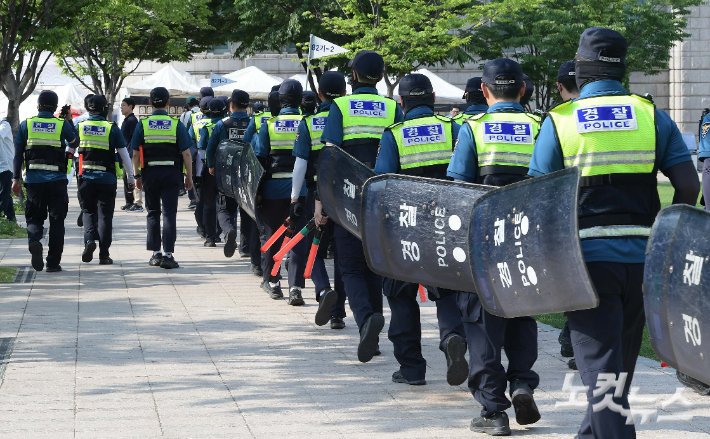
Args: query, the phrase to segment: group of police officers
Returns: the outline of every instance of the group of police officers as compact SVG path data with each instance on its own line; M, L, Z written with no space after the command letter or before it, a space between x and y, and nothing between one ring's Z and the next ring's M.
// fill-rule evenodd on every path
M85 248L81 260L90 262L98 245L100 264L110 264L111 223L116 187L116 156L122 159L128 182L144 190L147 213L147 249L153 252L148 264L168 269L179 266L173 257L178 191L198 183L198 230L210 248L225 234L224 256L231 257L237 249L237 220L241 229L239 252L251 258L252 271L262 278L261 287L272 299L282 299L280 261L273 260L283 238L279 238L263 255L259 249L284 224L297 231L313 219L321 244L311 273L318 301L315 323L343 329L346 296L360 334L357 355L362 363L380 354L379 336L384 326L383 294L392 312L388 332L399 367L391 376L394 383L425 385L426 361L422 355L418 285L378 276L368 267L360 239L330 219L317 191L319 155L325 144L339 147L378 174L392 173L501 186L571 167L580 169L579 224L584 258L600 302L597 308L567 313L568 325L560 336L563 356L573 356L587 390L588 408L577 438L635 438L634 425L613 408L592 409L607 398L625 410L645 320L641 287L648 230L661 207L655 183L658 169L665 174L675 189L674 203L694 204L700 187L689 153L674 122L648 99L630 93L623 88L627 42L621 34L605 28L589 28L582 33L575 59L560 67L557 87L564 102L552 108L544 119L524 108L533 91L517 62L504 58L486 62L481 77L468 80L464 96L469 106L453 120L434 113L435 91L426 75L409 74L399 84L400 103L378 94L375 87L386 70L382 57L374 51L359 51L351 62L352 93L346 96L346 78L333 70L322 74L316 94L303 91L300 82L289 79L270 92L267 109L248 117L249 94L235 89L225 118L225 102L205 88L198 110L191 111L186 125L167 115L168 91L160 86L149 94L154 113L140 122L132 139L133 167L129 163L125 145L114 124L106 120L106 99L98 95L89 105L90 118L78 125L78 134L62 120L53 117L58 98L51 91L40 94L37 116L22 123L16 139L15 190L19 192L22 162L26 172L28 238L33 268L44 269L42 238L44 219L50 217L47 271L59 271L68 201L66 185L67 157L78 147ZM470 430L495 435L511 435L506 409L513 407L518 425L534 424L541 418L533 396L540 378L533 368L537 358L537 325L533 317L501 318L486 312L475 293L437 289L434 295L440 332L440 347L447 365L446 380L451 385L467 384L473 396L482 406L481 414L471 421ZM249 142L266 172L256 207L256 222L239 208L236 200L218 192L215 177L218 147L225 139ZM288 305L303 305L304 272L310 239L304 239L291 250L288 263ZM628 374L622 391L595 392L598 374ZM335 274L332 285L323 263L331 240L334 244ZM502 365L501 350L508 359L507 368Z

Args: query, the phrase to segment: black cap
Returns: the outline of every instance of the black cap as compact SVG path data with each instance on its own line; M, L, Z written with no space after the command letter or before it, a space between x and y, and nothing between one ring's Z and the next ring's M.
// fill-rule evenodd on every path
M263 103L260 100L259 102L255 102L252 106L252 109L254 113L257 113L263 111L265 107Z
M37 102L39 106L46 107L52 107L56 108L58 105L58 95L53 91L49 90L45 90L40 93L38 97L38 101Z
M214 98L210 96L204 96L200 101L200 109L204 112L208 110L209 109L209 105L210 103Z
M164 87L157 87L152 89L150 93L150 98L151 102L155 105L162 106L166 104L170 97L168 90Z
M202 87L200 90L200 94L201 98L203 98L207 96L211 96L214 97L214 92L212 88L213 87Z
M225 104L225 100L215 98L215 99L210 100L209 103L208 108L210 113L214 115L217 115L221 113L225 110L226 106Z
M231 98L231 102L235 105L239 107L246 107L249 105L250 97L248 93L244 91L239 89L235 89L232 93Z
M271 91L272 92L276 91L277 92L279 91L280 85L281 84L272 86Z
M567 61L561 65L558 71L557 80L559 82L574 81L576 76L575 69L575 63L572 59L571 61Z
M483 94L481 86L482 82L481 77L471 77L467 82L465 88L465 92L462 98L465 99L467 98L467 95L474 94L477 96L483 97Z
M318 86L319 91L329 98L333 99L343 95L346 93L346 82L345 77L342 73L335 71L326 71L321 76Z
M484 83L491 85L504 86L516 84L521 85L523 81L523 74L521 66L516 61L506 58L499 58L485 63L481 80Z
M363 82L375 84L381 80L384 74L385 63L381 55L374 51L366 50L362 50L356 54L351 63L352 70L354 70L358 75L359 82Z
M598 61L608 63L614 65L623 65L626 57L628 46L627 40L618 32L607 28L597 27L592 27L586 29L581 35L577 52L575 59L579 61Z
M313 104L317 103L317 96L315 92L311 91L304 91L302 97L302 102L304 105Z
M303 93L303 87L299 81L294 79L287 79L279 86L278 91L280 96L287 96L291 97L294 96L298 96L299 101Z
M413 73L404 76L400 81L398 94L402 97L424 97L433 94L433 88L431 82L427 76L417 73Z
M88 101L87 110L92 113L103 113L108 105L108 101L104 95L93 95Z
M281 107L280 97L278 91L272 91L268 96L268 100L267 98L269 112L274 116L278 115L280 111Z
M199 105L199 100L194 96L188 96L186 100L186 104L191 107L197 105Z

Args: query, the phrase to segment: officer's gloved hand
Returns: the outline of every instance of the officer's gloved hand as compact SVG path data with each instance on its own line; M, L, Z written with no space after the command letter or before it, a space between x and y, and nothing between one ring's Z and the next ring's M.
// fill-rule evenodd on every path
M299 197L296 202L292 201L291 203L289 213L289 218L291 222L295 224L297 220L303 216L305 208L304 207L305 201L303 197Z

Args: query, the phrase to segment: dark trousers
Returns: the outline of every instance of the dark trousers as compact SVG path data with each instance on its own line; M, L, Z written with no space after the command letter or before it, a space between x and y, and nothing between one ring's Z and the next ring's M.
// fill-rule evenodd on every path
M250 260L252 265L261 265L262 259L260 239L260 231L255 220L248 215L244 210L239 209L240 223L240 234L239 251L250 255Z
M26 184L27 196L25 207L25 215L27 224L28 242L41 241L44 230L44 222L49 216L49 226L48 249L46 260L48 267L54 267L60 264L63 251L65 230L64 223L68 210L67 179L63 179L51 182Z
M14 207L12 199L12 171L8 171L0 172L0 212L4 213L6 218L11 221L16 221L16 216L14 211Z
M178 168L157 166L146 168L143 172L143 189L145 193L145 206L147 210L147 250L160 251L162 246L163 250L170 253L174 252L174 246L176 238L176 216L179 190L183 188L182 175ZM161 232L161 213L162 215L162 235Z
M601 402L606 396L611 399L616 389L614 385L604 393L594 397L593 392L597 387L597 378L600 373L612 374L616 380L621 372L626 372L627 374L622 396L612 398L614 404L629 409L628 396L641 343L645 319L643 303L642 286L644 265L604 262L588 262L587 266L592 282L601 302L597 308L567 313L575 359L584 385L588 387L587 397L588 403L587 412L579 430L578 437L582 439L601 438L608 439L636 437L634 425L626 425L626 417L608 408L594 412L592 406Z
M370 270L366 262L361 241L345 229L336 224L334 228L334 237L336 252L336 259L343 282L348 301L359 330L373 313L382 313L383 306L382 287L382 278Z
M199 198L201 206L202 220L206 239L213 241L217 239L217 189L215 177L209 173L205 166L199 193Z
M133 204L135 200L133 190L128 190L128 185L127 174L124 170L124 172L122 177L124 185L123 188L125 200L126 204Z
M426 361L422 355L421 348L421 332L420 309L417 299L419 285L383 277L383 293L387 298L391 313L388 337L392 343L395 357L400 365L400 370L404 377L410 380L420 380L425 378L426 372ZM439 293L440 297L436 299L438 321L440 332L440 343L439 348L443 351L445 347L444 341L451 335L456 334L464 336L464 330L460 313L456 301L456 292L441 289Z
M117 184L98 184L86 179L80 178L80 182L78 190L81 194L83 202L82 208L84 236L84 242L94 241L98 241L100 259L109 257L109 249L112 242L112 224L114 212Z
M468 386L474 397L482 406L481 416L489 416L496 412L504 411L512 405L505 394L508 383L519 380L529 385L532 390L539 385L539 376L532 369L537 357L537 323L532 317L522 317L510 319L494 316L484 310L476 294L462 292L457 294L457 301L462 317L469 353L469 373ZM501 349L505 349L508 360L507 371L501 363Z
M290 200L286 199L270 200L272 199L264 199L256 210L257 220L261 228L260 241L262 245L273 235L283 223L284 219L288 216ZM280 275L274 276L270 275L274 262L273 257L279 250L283 240L283 235L262 255L261 262L261 267L263 271L263 280L268 281L275 282L280 279Z
M195 177L193 180L194 183L193 188L188 194L192 193L190 200L196 202L196 206L194 211L194 215L196 223L198 228L202 230L203 237L206 237L206 234L204 230L203 213L203 205L202 200L200 195L203 182L202 177Z
M221 193L218 193L217 198L217 220L220 227L225 234L233 230L237 231L236 217L237 211L239 208L236 200Z

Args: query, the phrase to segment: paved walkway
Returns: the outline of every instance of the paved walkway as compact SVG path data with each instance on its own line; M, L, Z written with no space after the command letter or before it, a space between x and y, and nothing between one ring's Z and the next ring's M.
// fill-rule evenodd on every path
M249 273L247 259L224 259L221 249L202 248L186 198L180 199L179 230L176 257L182 267L176 271L147 267L144 214L116 212L112 256L117 264L110 267L80 263L81 235L74 223L78 209L72 196L62 274L38 273L32 282L0 286L0 437L119 437L342 438L455 438L484 437L468 431L468 422L480 410L465 387L450 388L444 380L444 357L438 350L435 308L429 303L423 305L424 353L429 362L427 386L415 387L392 383L389 376L397 368L388 339L381 338L382 356L365 365L356 360L357 329L350 316L342 332L314 326L313 317L316 308L312 288L305 291L307 306L296 308L272 300L258 288L258 279ZM679 387L672 370L661 369L657 362L641 359L634 383L640 388L635 407L650 409L651 422L638 426L639 438L710 438L710 400L685 391L677 402L655 411ZM556 330L541 325L538 369L542 383L535 396L544 418L530 429L513 425L514 434L532 438L571 437L582 417L582 407L566 404L571 393L562 389L567 368L558 351ZM25 239L0 240L0 256L4 265L30 265ZM689 419L657 421L657 416L686 415Z

